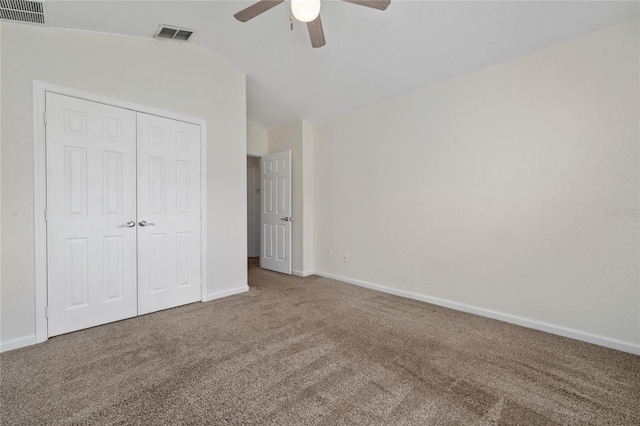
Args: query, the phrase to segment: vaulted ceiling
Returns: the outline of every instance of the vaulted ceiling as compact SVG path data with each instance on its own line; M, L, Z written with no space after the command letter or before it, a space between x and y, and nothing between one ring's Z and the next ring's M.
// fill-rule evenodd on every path
M365 105L401 94L457 75L511 59L639 16L640 2L550 1L421 1L393 0L385 12L335 0L323 0L321 12L327 44L318 50L311 47L306 25L295 21L290 31L290 9L288 1L246 23L236 21L232 14L254 3L250 1L76 1L46 0L46 18L50 26L147 37L152 37L160 23L194 29L195 33L189 42L202 45L228 58L247 74L248 119L267 130L303 118L316 122L324 121ZM158 40L175 44L179 41Z

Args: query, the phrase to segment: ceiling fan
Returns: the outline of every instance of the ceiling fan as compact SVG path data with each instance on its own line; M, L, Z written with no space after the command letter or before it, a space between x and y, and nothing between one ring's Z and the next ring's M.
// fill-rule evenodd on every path
M298 20L307 24L312 46L315 48L323 47L326 43L320 15L320 0L291 0L292 15ZM242 22L246 22L255 17L284 2L284 0L261 0L233 15L237 20ZM385 10L389 5L391 0L343 0L343 1L380 10Z

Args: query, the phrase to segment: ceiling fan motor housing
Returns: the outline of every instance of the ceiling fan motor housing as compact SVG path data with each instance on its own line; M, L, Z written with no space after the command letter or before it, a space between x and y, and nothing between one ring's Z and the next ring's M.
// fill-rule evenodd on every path
M291 8L293 16L298 20L305 23L306 21L311 41L312 47L316 48L324 46L326 44L320 16L321 0L291 0ZM246 22L284 2L284 0L261 0L233 15L239 22ZM391 0L344 0L342 1L380 10L385 10L389 5Z

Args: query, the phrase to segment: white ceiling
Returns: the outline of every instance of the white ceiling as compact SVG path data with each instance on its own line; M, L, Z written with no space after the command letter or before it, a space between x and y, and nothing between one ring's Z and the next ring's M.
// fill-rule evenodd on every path
M240 23L233 18L234 13L250 5L253 1L74 1L46 0L46 16L50 26L123 34L151 38L160 23L196 30L190 42L202 45L228 58L247 74L248 119L267 130L303 118L319 123L368 104L395 96L457 75L511 59L638 16L640 2L548 1L423 1L393 0L385 12L335 0L323 0L321 14L328 45L318 49L311 48L306 25L294 21L294 31L289 28L290 7L287 1L246 23ZM180 43L170 39L157 42Z

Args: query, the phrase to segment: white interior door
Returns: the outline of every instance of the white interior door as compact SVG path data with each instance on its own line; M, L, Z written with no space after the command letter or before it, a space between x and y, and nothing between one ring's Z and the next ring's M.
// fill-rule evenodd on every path
M261 172L262 180L261 191L262 195L261 212L261 235L262 247L260 255L260 267L282 273L291 274L291 151L285 151L261 157Z
M200 127L196 125L138 112L138 179L138 303L139 315L201 300L200 210Z
M53 336L135 316L137 311L136 268L136 119L135 112L52 93L46 93L47 122L46 129L48 306L48 335Z

